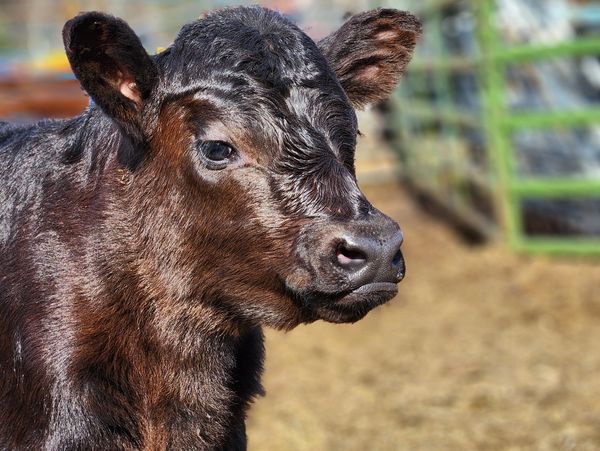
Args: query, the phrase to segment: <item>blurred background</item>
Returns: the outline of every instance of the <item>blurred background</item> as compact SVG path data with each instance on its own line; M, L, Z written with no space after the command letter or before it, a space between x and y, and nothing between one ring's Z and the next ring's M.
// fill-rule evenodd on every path
M600 450L600 190L600 2L587 0L395 0L388 2L336 0L258 1L285 13L316 39L326 36L350 14L381 5L409 10L422 18L425 33L406 75L390 101L358 114L362 135L357 152L357 173L361 187L376 206L399 221L404 229L408 275L397 298L355 325L312 324L285 334L267 330L266 397L256 401L247 425L251 450ZM129 0L0 0L0 119L27 123L45 117L67 117L78 114L89 103L71 74L59 34L65 21L82 10L104 10L127 20L151 53L168 46L181 26L214 8L247 3L243 1Z

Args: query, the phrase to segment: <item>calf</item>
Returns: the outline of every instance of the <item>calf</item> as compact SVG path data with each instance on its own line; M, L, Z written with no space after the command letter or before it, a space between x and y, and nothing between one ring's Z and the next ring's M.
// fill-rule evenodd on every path
M80 116L64 121L47 121L24 127L0 126L0 449L246 449L244 415L253 397L262 393L263 325L286 330L319 319L334 322L354 322L393 297L404 274L400 230L396 223L373 207L357 187L353 160L358 128L354 109L387 98L410 58L421 27L408 13L383 8L355 15L333 34L317 43L277 13L257 7L222 10L185 26L169 49L149 57L134 32L121 19L95 12L81 14L66 23L62 35L72 69L93 102Z

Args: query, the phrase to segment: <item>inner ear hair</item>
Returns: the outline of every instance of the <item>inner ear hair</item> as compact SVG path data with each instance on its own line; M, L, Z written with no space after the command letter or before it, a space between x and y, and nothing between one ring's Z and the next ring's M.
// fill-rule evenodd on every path
M124 73L119 70L118 77L116 83L118 89L121 94L134 102L140 107L142 106L142 99L139 90L135 81L133 77L128 73Z

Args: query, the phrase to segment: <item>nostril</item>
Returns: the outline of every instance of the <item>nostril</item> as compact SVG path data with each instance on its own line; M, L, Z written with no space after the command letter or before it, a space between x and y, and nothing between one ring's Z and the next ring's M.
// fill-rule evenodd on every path
M397 268L403 260L403 256L400 250L399 249L393 257L392 262L392 266L395 268Z
M342 266L361 266L365 264L367 260L366 254L362 251L358 249L349 248L345 243L341 243L338 247L336 251L337 261Z
M392 259L392 271L395 272L395 279L397 283L403 280L405 276L406 268L403 255L399 249L394 255Z

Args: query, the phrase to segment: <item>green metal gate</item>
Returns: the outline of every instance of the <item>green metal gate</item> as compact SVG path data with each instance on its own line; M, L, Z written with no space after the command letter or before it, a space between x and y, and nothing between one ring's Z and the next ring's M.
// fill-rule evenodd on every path
M597 174L590 176L518 176L517 157L513 137L520 132L533 133L537 130L556 133L567 128L600 125L600 104L569 111L512 111L507 106L507 71L511 66L567 57L571 58L586 55L600 55L600 36L577 38L551 45L504 46L499 34L494 0L430 0L398 3L391 1L379 5L405 8L422 16L430 46L417 53L400 88L395 95L392 123L398 134L397 146L403 162L403 175L408 182L437 199L470 224L486 235L501 235L514 250L532 252L586 254L600 254L600 236L541 235L535 236L525 233L523 219L523 203L536 200L585 199L600 199L600 178ZM474 18L477 50L469 54L449 54L443 50L442 34L442 10L460 3ZM450 84L456 74L472 73L476 108L466 108L455 101ZM436 91L435 98L427 99L428 88Z

